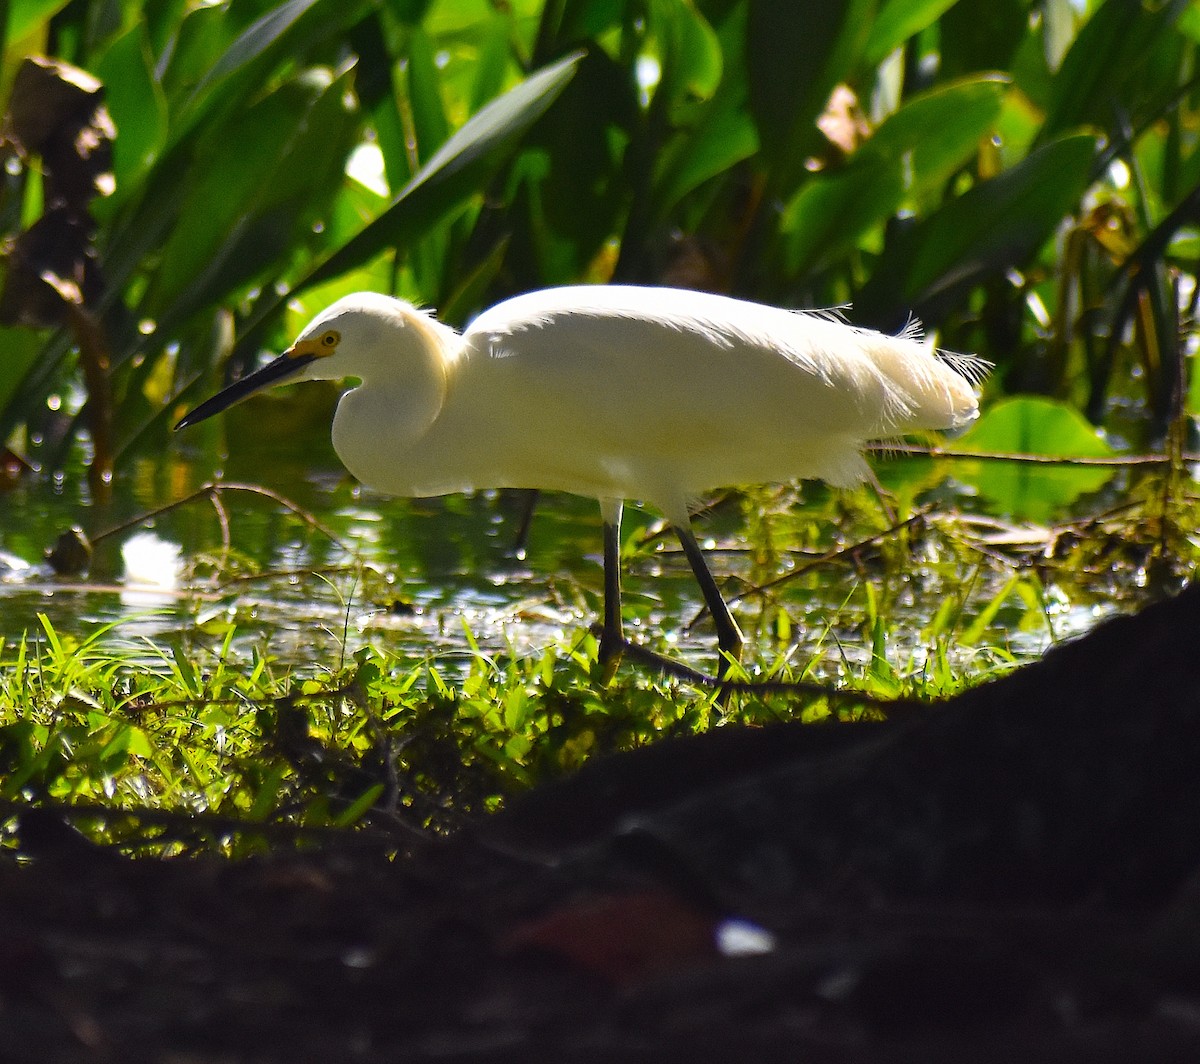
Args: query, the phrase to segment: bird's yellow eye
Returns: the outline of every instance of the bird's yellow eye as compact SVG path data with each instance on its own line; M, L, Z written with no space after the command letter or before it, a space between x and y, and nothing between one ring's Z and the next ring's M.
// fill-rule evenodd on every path
M335 330L330 330L322 334L319 342L325 353L332 353L340 341L340 333Z

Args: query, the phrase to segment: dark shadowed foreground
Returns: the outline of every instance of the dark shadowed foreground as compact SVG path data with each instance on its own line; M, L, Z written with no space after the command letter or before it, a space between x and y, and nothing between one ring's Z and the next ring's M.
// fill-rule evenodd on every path
M34 1062L551 1061L1062 1062L1194 1061L1200 1059L1200 590L1192 590L1050 653L1045 660L936 709L899 705L887 724L728 729L591 764L573 780L536 791L508 812L451 841L385 844L361 837L237 863L220 860L130 861L81 843L59 842L40 817L21 822L28 856L0 858L0 1060ZM744 920L775 937L771 951L731 957L715 943Z

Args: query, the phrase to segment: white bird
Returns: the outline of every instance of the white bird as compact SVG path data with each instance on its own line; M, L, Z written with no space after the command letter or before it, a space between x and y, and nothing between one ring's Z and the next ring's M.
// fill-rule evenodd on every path
M829 312L795 312L698 291L632 286L581 286L541 290L509 299L484 312L462 334L406 302L371 292L345 296L316 317L287 351L186 414L175 427L193 425L266 386L298 380L358 379L340 398L332 424L332 444L347 468L362 484L387 494L418 497L489 488L550 489L598 498L604 522L605 604L599 655L610 675L624 647L620 600L619 531L624 499L643 500L660 510L677 534L714 620L722 657L719 675L741 654L742 638L690 528L689 501L715 487L817 477L841 487L862 480L868 471L860 450L867 441L917 430L962 428L978 415L975 384L988 365L968 356L941 354L922 338L915 323L896 337L852 326Z

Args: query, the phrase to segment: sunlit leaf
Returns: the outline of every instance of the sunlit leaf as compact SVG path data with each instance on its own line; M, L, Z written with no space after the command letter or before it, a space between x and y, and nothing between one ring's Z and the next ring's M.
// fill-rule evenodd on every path
M676 104L689 96L706 99L712 95L721 79L723 62L720 44L711 26L690 3L681 3L676 0L656 0L651 6L651 26L660 43L662 70L658 91L666 94L668 104Z
M726 171L737 163L754 155L759 146L757 129L749 110L748 88L744 64L732 61L723 64L722 77L718 90L693 111L685 127L659 154L654 188L655 216L661 218L686 195L706 181ZM733 50L744 34L745 16L730 20L720 36L726 50Z
M409 103L418 156L422 161L430 158L445 141L449 133L449 126L440 92L438 66L434 54L434 46L428 34L416 28L410 35L406 68Z
M863 154L882 156L903 163L906 168L906 193L915 198L926 192L940 191L947 180L976 154L982 139L990 133L999 113L1010 80L1004 75L987 73L947 83L913 96L883 122L859 151Z
M307 11L324 0L289 0L269 10L242 33L215 63L194 90L194 96L198 97L213 84L221 80L263 54L284 37L287 33Z
M142 24L136 23L113 42L96 69L96 73L104 83L107 104L118 132L114 145L115 193L103 207L107 214L118 207L123 200L136 191L136 183L149 167L165 142L167 131L166 104L160 88L153 76L150 53Z
M524 133L546 111L569 81L582 56L577 53L537 72L479 111L442 146L399 194L386 211L294 285L293 293L335 276L366 261L389 246L404 246L436 224L477 190L515 147Z
M863 53L863 64L873 68L898 46L936 21L957 0L884 0L870 28L870 32Z
M380 783L370 786L334 818L334 825L341 827L347 827L354 824L366 814L378 800L385 790L384 784Z
M782 227L787 236L785 261L789 270L800 274L820 268L845 255L870 228L880 223L898 208L904 193L903 177L898 161L875 155L868 155L837 172L819 175L808 181L788 204L783 214Z
M6 39L10 41L22 39L40 25L66 6L69 0L9 0L7 26L5 32Z
M1006 83L1003 77L987 75L950 84L913 97L886 119L843 168L815 175L807 181L785 209L782 228L786 236L786 260L789 270L799 273L819 269L845 255L866 233L896 213L904 202L939 193L946 180L973 156L998 115Z
M956 450L1065 457L1110 457L1115 451L1075 409L1055 401L1038 397L1017 397L999 402L987 410L976 425L955 444ZM965 464L959 475L975 484L1000 513L1041 522L1048 521L1081 495L1098 490L1113 476L1113 470L1105 467L1038 464L995 460Z

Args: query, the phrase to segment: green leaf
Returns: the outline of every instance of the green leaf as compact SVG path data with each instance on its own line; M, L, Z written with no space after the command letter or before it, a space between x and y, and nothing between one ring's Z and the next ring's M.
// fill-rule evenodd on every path
M0 411L6 410L12 398L16 394L25 375L34 365L40 356L43 337L39 332L28 328L1 326L0 331L0 348L5 354L0 360Z
M674 0L654 0L650 6L650 27L658 42L662 67L658 93L665 93L668 106L674 106L690 98L709 99L720 83L722 72L722 51L717 36L710 25L692 5Z
M1094 427L1090 424L1072 407L1043 397L1025 396L1004 400L990 407L980 419L958 442L956 450L993 451L1052 456L1087 457L1111 457L1115 452Z
M735 55L720 64L720 84L705 100L675 120L679 130L658 155L654 184L652 217L660 223L672 208L690 192L758 151L759 145L757 130L749 110L749 92L745 68ZM745 13L735 12L723 27L716 41L719 55L734 53L745 37Z
M781 229L784 235L785 264L789 272L803 275L823 268L845 255L869 229L879 224L900 206L904 190L900 166L884 156L868 155L837 172L818 175L807 181L785 207L781 220Z
M1018 397L1002 401L988 409L974 427L957 442L956 450L1069 457L1110 457L1115 451L1076 410L1064 404L1041 397ZM1097 491L1113 476L1113 468L1059 466L994 460L965 464L960 475L974 483L999 512L1040 522L1055 520L1066 506L1085 493Z
M196 154L210 161L205 167L192 169L193 180L182 192L178 221L162 249L162 263L140 311L143 316L160 320L166 313L176 320L252 278L292 238L300 219L316 217L342 182L342 169L356 122L346 108L349 74L333 82L325 75L314 72L283 85L228 122L208 131Z
M882 5L870 28L870 32L863 50L863 66L874 67L908 39L934 23L957 0L887 0Z
M154 757L154 750L145 732L134 725L120 724L113 735L100 751L99 758L100 763L111 771L117 769L131 756L146 759Z
M249 27L233 42L196 86L193 92L193 98L199 98L212 86L265 54L273 45L282 40L308 10L324 0L290 0L269 10Z
M1100 4L1075 39L1053 81L1053 91L1041 138L1049 140L1065 131L1088 123L1112 129L1121 111L1127 117L1136 112L1136 104L1165 77L1174 91L1174 64L1162 64L1156 48L1174 33L1175 22L1188 6L1188 0L1171 0L1154 9L1133 0L1115 0Z
M871 321L886 321L901 317L912 308L924 319L935 321L984 278L1011 267L1021 265L1032 258L1066 215L1075 208L1090 181L1098 138L1089 134L1078 134L1044 145L1008 171L974 187L889 241L857 303Z
M106 211L112 211L137 188L137 183L153 162L165 141L167 133L166 102L160 87L153 77L151 58L142 23L135 23L130 29L114 40L96 67L96 74L104 83L107 104L117 130L114 150L115 194L103 205Z
M504 80L508 69L510 52L509 42L512 31L511 19L497 11L480 27L478 54L474 66L469 104L473 114L502 92Z
M280 761L271 765L260 782L251 805L246 814L248 821L264 821L275 809L279 803L283 782L291 771L286 762Z
M227 45L226 13L221 7L207 5L189 9L173 32L165 55L166 61L161 78L162 86L169 102L173 119L182 111L185 104L194 94L197 84L207 76Z
M908 99L900 109L886 119L862 147L859 153L880 156L903 163L910 176L906 189L912 199L931 191L941 194L944 183L977 153L981 140L990 133L999 115L1010 80L1003 74L986 73L944 84Z
M8 42L19 41L25 37L67 5L68 0L10 0L5 38Z
M354 824L364 816L375 804L383 794L385 790L384 784L378 783L370 786L357 798L333 818L334 825L338 827L348 827Z
M877 0L831 0L817 4L783 3L754 3L750 4L746 48L751 105L763 150L784 178L802 172L804 160L819 142L816 120L823 111L833 88L847 78L860 57L874 18Z
M370 0L290 0L290 2L270 10L236 37L205 70L187 94L179 114L172 123L170 143L172 147L187 142L197 128L215 113L230 112L261 93L265 85L272 85L278 78L280 65L289 68L302 61L309 49L325 45L348 31L372 5Z
M757 130L747 111L745 92L740 96L731 89L722 88L706 104L703 110L699 112L692 132L677 139L659 157L659 171L654 196L656 217L661 218L685 196L705 182L725 172L738 163L753 156L759 147Z
M947 180L973 156L998 116L1007 82L1002 76L983 75L947 85L913 97L896 113L888 117L843 169L814 175L785 208L781 224L785 237L785 261L790 272L801 273L821 269L852 250L864 235L896 213L906 200L911 202L927 195L940 195Z
M583 54L577 52L539 71L483 108L459 129L401 190L389 208L353 238L311 270L293 286L291 295L363 264L390 246L405 247L435 226L473 194L482 189L492 174L516 147L524 133L548 109L571 78Z
M412 32L409 42L407 66L407 82L409 103L416 143L417 156L421 160L429 159L446 140L449 134L449 126L439 88L439 78L434 46L428 34L418 28Z

